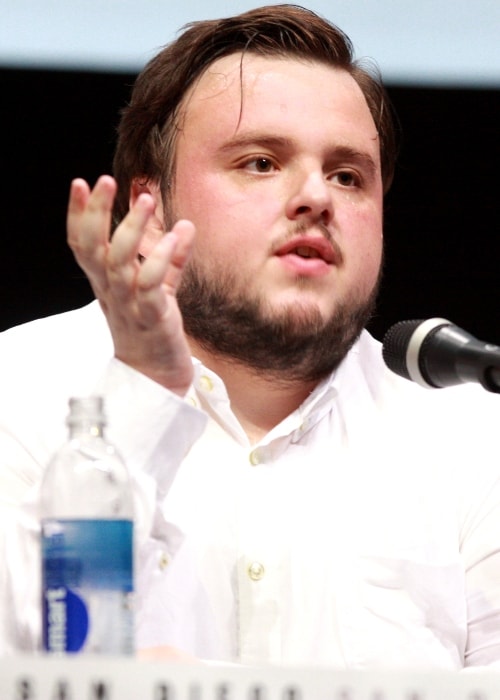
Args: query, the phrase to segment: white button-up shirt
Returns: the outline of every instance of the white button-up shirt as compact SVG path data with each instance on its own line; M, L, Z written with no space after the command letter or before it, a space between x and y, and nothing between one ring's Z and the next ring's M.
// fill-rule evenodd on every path
M195 380L184 401L114 359L109 333L97 303L83 309L11 329L1 337L0 476L0 514L3 522L0 558L6 564L0 575L0 651L38 648L40 628L36 498L45 463L64 438L68 397L98 392L105 396L111 440L119 447L133 474L137 504L137 646L171 645L202 658L253 664L268 663L320 664L342 668L389 667L459 668L500 662L500 460L496 436L500 425L500 398L474 386L432 391L419 387L390 373L382 363L380 345L365 332L336 372L317 387L305 402L257 444L251 445L232 411L222 380L194 359Z

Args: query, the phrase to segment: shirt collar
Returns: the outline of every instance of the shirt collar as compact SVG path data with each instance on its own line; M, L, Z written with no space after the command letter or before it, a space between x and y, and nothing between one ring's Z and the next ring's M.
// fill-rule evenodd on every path
M193 358L194 376L193 383L186 397L187 401L204 410L216 420L242 444L248 443L247 438L239 423L231 409L230 402L224 382L217 374L204 366L197 358ZM339 371L335 370L328 377L321 381L299 407L266 435L260 444L268 444L277 439L288 437L291 442L296 442L306 433L316 425L319 420L330 410L335 399L338 394L339 376Z

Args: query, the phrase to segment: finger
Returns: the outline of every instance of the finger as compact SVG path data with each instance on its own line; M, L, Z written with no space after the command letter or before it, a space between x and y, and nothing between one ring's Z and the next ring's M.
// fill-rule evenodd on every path
M137 276L136 293L136 302L138 311L143 323L147 326L155 323L166 314L168 307L168 294L163 282L179 239L176 234L171 232L163 237L157 244L148 257L142 264Z
M111 215L116 188L115 180L109 176L101 176L91 192L85 180L78 178L71 183L67 217L68 241L73 248L73 243L78 248L84 249L89 238L99 237L108 240L111 220Z
M162 237L151 251L147 258L142 264L137 279L137 289L144 293L156 287L163 287L163 285L168 268L171 263L178 242L178 238L177 234L170 232ZM163 289L163 295L166 290Z
M196 231L194 224L187 220L180 220L173 227L172 232L178 239L171 258L170 264L166 270L163 282L169 293L175 294L181 279L184 268L192 252Z
M137 260L139 252L140 244L145 232L146 225L154 211L155 207L155 201L151 195L144 193L139 196L127 215L120 224L115 231L108 255L108 263L112 269L118 269L122 266L127 264L132 260Z
M103 282L103 266L109 244L112 206L116 189L116 182L110 176L101 176L91 192L85 181L80 179L74 180L71 186L67 220L68 243L73 252L78 263L86 273L92 284L93 280Z
M142 194L115 232L107 253L106 265L109 285L112 287L114 296L122 302L131 297L136 291L137 276L141 267L138 259L140 244L145 232L147 223L156 206L151 195Z
M155 323L158 319L163 318L168 311L169 305L168 299L175 293L185 265L188 260L195 234L195 227L190 221L180 221L173 227L172 231L164 236L156 245L142 265L137 278L137 290L136 303L142 320L146 325Z
M86 181L82 179L76 179L71 182L66 221L67 227L67 240L69 245L73 251L79 247L79 240L81 228L81 223L88 201L90 194L90 188Z
M171 232L163 236L157 243L141 266L137 281L138 287L144 292L161 285L166 292L171 294L175 293L185 265L190 254L195 235L195 227L190 221L180 221L173 228Z
M76 178L71 182L68 209L68 217L78 215L85 208L90 192L89 184L84 180L80 178Z

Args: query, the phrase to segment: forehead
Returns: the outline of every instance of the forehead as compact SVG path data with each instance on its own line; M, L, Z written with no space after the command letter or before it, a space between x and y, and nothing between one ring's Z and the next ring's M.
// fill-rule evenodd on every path
M363 93L356 82L347 71L315 61L303 60L287 57L266 57L250 53L235 53L217 60L206 69L197 82L188 92L183 102L184 121L183 126L184 135L197 138L208 132L230 135L245 129L271 128L317 131L333 130L350 132L351 136L356 132L375 143L378 150L377 131Z

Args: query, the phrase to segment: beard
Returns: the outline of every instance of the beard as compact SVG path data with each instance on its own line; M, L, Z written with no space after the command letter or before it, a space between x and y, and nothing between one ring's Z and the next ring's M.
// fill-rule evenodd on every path
M209 272L191 259L184 272L177 296L178 303L182 314L186 333L205 350L236 364L242 364L255 372L287 383L293 381L319 381L336 369L357 339L373 313L381 276L370 293L363 298L354 295L338 304L331 316L325 320L318 308L304 305L284 306L280 309L272 308L262 295L251 298L245 294L241 278L228 272L224 274ZM296 282L300 289L301 280Z

